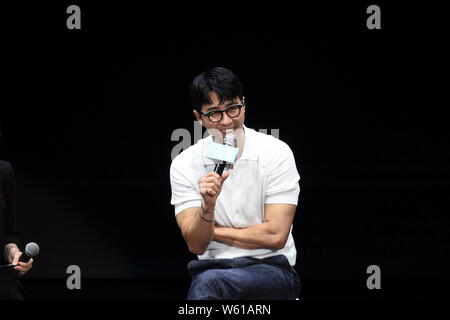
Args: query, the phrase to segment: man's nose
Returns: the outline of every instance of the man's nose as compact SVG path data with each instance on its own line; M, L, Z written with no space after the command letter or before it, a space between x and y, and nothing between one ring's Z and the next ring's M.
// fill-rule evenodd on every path
M223 116L221 120L222 121L220 121L223 126L226 126L232 123L232 119L228 116L226 112L223 112Z

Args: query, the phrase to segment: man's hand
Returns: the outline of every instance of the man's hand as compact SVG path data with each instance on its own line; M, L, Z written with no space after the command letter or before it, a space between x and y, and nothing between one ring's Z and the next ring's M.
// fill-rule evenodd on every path
M205 175L200 179L199 183L199 187L200 193L203 198L205 209L206 211L214 210L217 199L221 191L223 183L229 177L229 172L226 171L222 173L222 176L214 172L210 172Z
M23 253L22 253L18 247L14 244L15 245L8 245L4 248L8 251L8 255L7 259L9 263L13 264L15 266L14 269L18 271L20 276L22 276L26 274L32 267L33 263L33 259L32 258L27 262L19 262L19 260Z

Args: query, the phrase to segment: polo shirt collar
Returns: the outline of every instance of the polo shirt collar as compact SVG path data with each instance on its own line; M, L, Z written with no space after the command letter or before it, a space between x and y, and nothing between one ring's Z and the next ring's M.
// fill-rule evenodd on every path
M247 128L244 124L243 128L244 128L245 139L244 148L241 156L238 160L257 160L257 148L256 150L257 144L255 134L256 133L253 129Z

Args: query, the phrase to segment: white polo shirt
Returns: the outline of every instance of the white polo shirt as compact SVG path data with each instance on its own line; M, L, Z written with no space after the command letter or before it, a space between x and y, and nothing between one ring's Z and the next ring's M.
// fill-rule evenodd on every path
M245 138L244 148L241 157L234 163L234 168L229 170L230 175L224 183L215 208L215 219L219 225L237 228L244 228L264 222L264 204L290 204L297 205L300 189L298 181L300 177L297 171L293 153L287 144L276 138L256 131L244 126ZM215 162L211 159L203 156L203 149L212 141L212 137L208 136L182 152L173 159L170 170L170 177L172 192L171 204L175 206L175 214L191 207L200 207L202 198L199 191L199 179L207 173L214 170ZM284 253L291 265L295 266L296 256L296 250L291 229L287 241L284 248L279 250L271 249L243 249L212 241L203 255L198 256L199 259L209 259L232 258L247 256L258 258L263 258Z

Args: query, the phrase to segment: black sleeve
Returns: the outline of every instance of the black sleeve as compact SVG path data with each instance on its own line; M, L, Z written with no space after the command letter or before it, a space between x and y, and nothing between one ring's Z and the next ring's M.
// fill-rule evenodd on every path
M16 217L16 188L15 175L14 170L10 163L4 161L0 161L1 186L1 190L3 195L3 217L4 229L3 240L4 244L9 243L15 243L19 245L18 230L17 222ZM4 251L2 249L0 252Z

